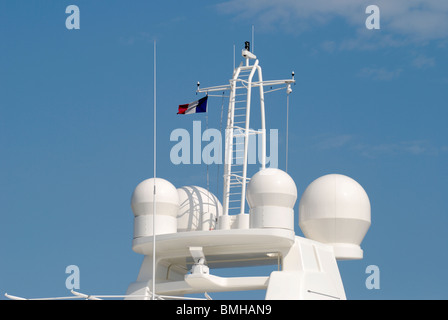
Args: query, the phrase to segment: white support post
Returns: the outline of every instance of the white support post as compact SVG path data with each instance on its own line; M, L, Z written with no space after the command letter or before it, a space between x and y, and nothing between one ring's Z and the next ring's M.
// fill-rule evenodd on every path
M223 205L223 215L227 216L229 213L229 198L228 196L230 192L230 177L232 161L233 146L232 142L233 138L233 130L234 114L235 102L236 88L237 84L236 82L239 76L241 70L239 66L234 72L234 74L230 84L230 91L229 106L227 124L225 136L225 152L224 175Z
M260 86L260 97L261 119L261 137L262 141L261 160L261 169L265 169L266 161L266 135L265 116L265 112L264 93L263 86ZM263 83L262 72L261 66L257 65L257 68L259 80L260 83Z
M240 207L240 214L245 214L245 204L246 200L245 193L246 195L247 173L247 165L249 140L250 124L251 99L251 95L252 81L253 77L258 65L259 61L257 59L253 66L248 79L247 87L246 110L246 119L244 137L244 153L243 164L242 183L242 187Z

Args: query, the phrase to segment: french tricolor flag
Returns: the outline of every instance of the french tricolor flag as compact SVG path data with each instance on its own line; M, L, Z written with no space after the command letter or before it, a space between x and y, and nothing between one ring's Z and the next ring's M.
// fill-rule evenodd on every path
M202 98L189 104L187 104L179 105L178 112L177 114L185 114L202 113L207 111L207 100L208 96L206 96Z

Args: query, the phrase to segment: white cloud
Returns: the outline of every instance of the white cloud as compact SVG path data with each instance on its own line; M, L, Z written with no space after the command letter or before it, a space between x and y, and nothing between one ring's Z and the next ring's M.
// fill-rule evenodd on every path
M377 144L363 142L361 137L350 134L322 134L312 138L312 142L314 147L320 150L350 150L364 157L371 158L377 158L387 156L398 156L402 155L415 156L437 156L442 153L448 153L448 146L437 146L429 140L425 139L406 140L397 142L389 141Z
M435 66L435 60L434 58L430 58L423 55L419 55L412 61L412 65L419 69L425 69L430 68Z
M346 148L357 151L363 156L370 158L376 158L384 156L411 155L409 156L437 156L442 152L446 152L447 148L446 146L438 147L428 140L422 139L418 140L413 140L397 142L391 142L379 144L353 143L346 146Z
M341 134L339 135L324 135L317 137L318 142L316 144L318 148L323 149L331 149L340 148L345 146L355 138L351 135L347 134Z
M410 41L422 42L437 39L442 39L448 36L448 1L444 0L361 0L340 0L336 1L320 0L247 0L243 1L237 0L230 0L218 5L218 9L223 13L234 14L237 18L253 20L259 29L273 29L282 28L289 32L302 32L311 27L328 24L336 18L341 18L357 29L365 29L365 21L368 16L365 12L366 6L374 4L380 8L381 26L381 33L394 37L404 37Z
M404 155L412 155L416 156L420 155L433 156L437 156L440 152L444 152L443 147L438 147L433 145L430 141L426 140L412 140L410 141L404 141L397 143L388 143L376 145L372 145L360 144L355 146L354 149L358 150L362 155L371 158L376 158L381 156Z
M383 67L379 68L368 68L366 67L361 70L359 75L362 77L372 78L374 80L385 81L389 81L400 76L402 69L389 70Z

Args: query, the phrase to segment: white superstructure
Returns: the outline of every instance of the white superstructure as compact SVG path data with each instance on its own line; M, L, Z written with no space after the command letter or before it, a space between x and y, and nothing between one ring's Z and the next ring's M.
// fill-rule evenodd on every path
M341 175L330 175L322 177L311 183L302 196L299 206L299 224L307 238L300 237L295 234L294 207L297 200L297 188L293 179L284 171L273 168L266 168L266 140L264 86L284 86L289 95L295 79L264 81L259 61L247 43L241 54L245 60L236 68L228 85L197 89L200 93L229 90L229 105L226 126L223 200L222 205L216 196L205 189L197 186L175 186L161 178L145 180L137 186L132 198L132 207L135 217L133 250L145 256L136 281L130 284L127 291L128 299L151 299L170 296L180 297L187 294L266 289L266 299L346 299L344 289L337 265L337 260L361 259L363 255L360 245L370 225L370 202L364 190L354 179ZM265 276L223 277L213 275L213 268L277 265L279 269ZM261 135L261 169L251 177L247 176L249 136L254 134ZM252 88L258 88L261 120L261 129L257 131L251 129Z

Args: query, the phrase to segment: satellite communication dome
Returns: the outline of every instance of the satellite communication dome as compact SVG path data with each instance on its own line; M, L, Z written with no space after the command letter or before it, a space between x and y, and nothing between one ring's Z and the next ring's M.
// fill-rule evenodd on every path
M250 228L281 228L294 230L294 206L297 199L297 188L293 179L285 172L279 169L273 168L266 168L256 173L251 179L248 185L246 197L250 207Z
M136 187L133 193L131 201L131 206L135 217L134 224L134 238L153 235L154 198L155 199L155 234L162 234L173 233L177 232L177 216L179 208L179 202L177 189L168 181L160 178L152 178L143 181ZM154 197L154 184L156 189L156 193Z
M222 206L218 199L214 194L203 188L196 186L185 186L177 189L179 197L179 209L177 217L177 229L179 232L190 231L206 231L215 229L217 217L222 214Z
M370 226L371 222L371 209L369 199L365 191L360 184L351 178L340 174L330 174L321 177L313 181L307 188L303 194L299 206L299 225L305 236L310 239L332 245L334 249L335 255L338 260L362 259L363 255L360 245Z

